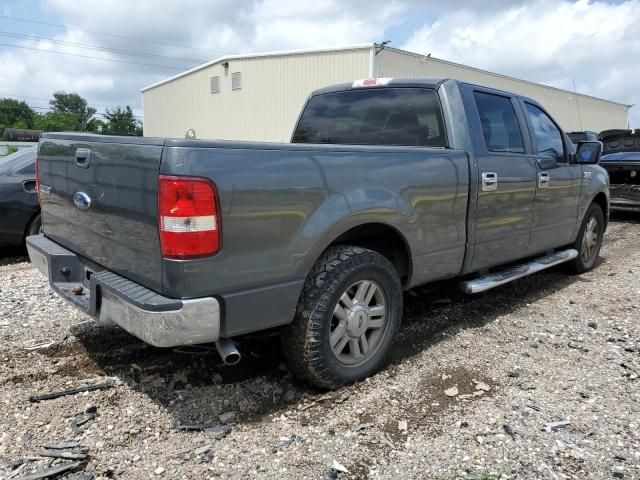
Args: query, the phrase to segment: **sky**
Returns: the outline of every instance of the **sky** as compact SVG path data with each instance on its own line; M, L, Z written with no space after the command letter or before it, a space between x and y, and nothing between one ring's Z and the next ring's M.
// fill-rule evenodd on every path
M45 112L53 91L76 91L101 113L107 108L129 105L142 117L141 88L226 54L332 47L389 40L391 46L519 78L572 90L574 79L578 92L631 104L640 104L640 61L640 0L617 1L499 0L470 1L404 0L180 0L86 0L1 0L0 5L0 96L25 100L38 111ZM640 106L630 109L630 127L640 128Z

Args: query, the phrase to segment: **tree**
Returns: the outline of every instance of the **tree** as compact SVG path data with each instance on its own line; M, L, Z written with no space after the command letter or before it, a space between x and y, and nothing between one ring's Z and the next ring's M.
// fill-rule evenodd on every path
M87 127L87 131L88 131L99 134L104 133L106 129L107 125L103 120L95 118L93 118L88 122Z
M103 130L103 133L115 135L142 135L142 123L136 119L130 106L128 104L124 109L120 107L111 110L107 108L104 115L106 124Z
M77 131L78 121L77 115L72 113L52 112L48 112L44 114L37 114L34 123L34 127L39 130L50 131Z
M71 114L75 116L76 120L75 127L71 130L81 131L85 131L89 122L97 110L93 107L89 107L86 100L77 93L69 93L62 91L58 91L53 94L53 99L49 101L49 103L54 113L65 114Z
M25 102L9 98L2 98L0 101L0 138L3 136L5 128L33 128L34 121L36 114L32 108Z

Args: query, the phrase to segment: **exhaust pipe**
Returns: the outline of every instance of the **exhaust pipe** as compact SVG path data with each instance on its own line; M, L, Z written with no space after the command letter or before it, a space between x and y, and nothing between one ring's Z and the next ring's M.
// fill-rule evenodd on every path
M223 361L225 365L235 365L239 363L241 359L241 354L237 349L234 343L231 339L225 338L219 338L215 343L217 350Z

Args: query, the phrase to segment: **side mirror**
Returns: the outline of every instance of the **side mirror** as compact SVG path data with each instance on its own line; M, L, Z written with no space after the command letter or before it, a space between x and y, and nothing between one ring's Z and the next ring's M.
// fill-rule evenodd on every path
M602 154L603 146L601 142L597 141L579 141L576 151L576 162L580 164L595 164L599 163Z

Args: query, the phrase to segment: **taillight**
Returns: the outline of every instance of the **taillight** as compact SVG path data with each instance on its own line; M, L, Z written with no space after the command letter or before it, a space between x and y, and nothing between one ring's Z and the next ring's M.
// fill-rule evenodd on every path
M195 177L166 176L162 175L159 178L159 188L158 192L159 204L159 223L161 250L164 257L173 258L188 258L215 254L220 249L220 234L219 215L216 196L216 190L214 184L207 179Z
M39 153L36 154L35 163L35 170L36 184L36 188L38 199L38 201L41 208L42 205L40 187L39 166Z

